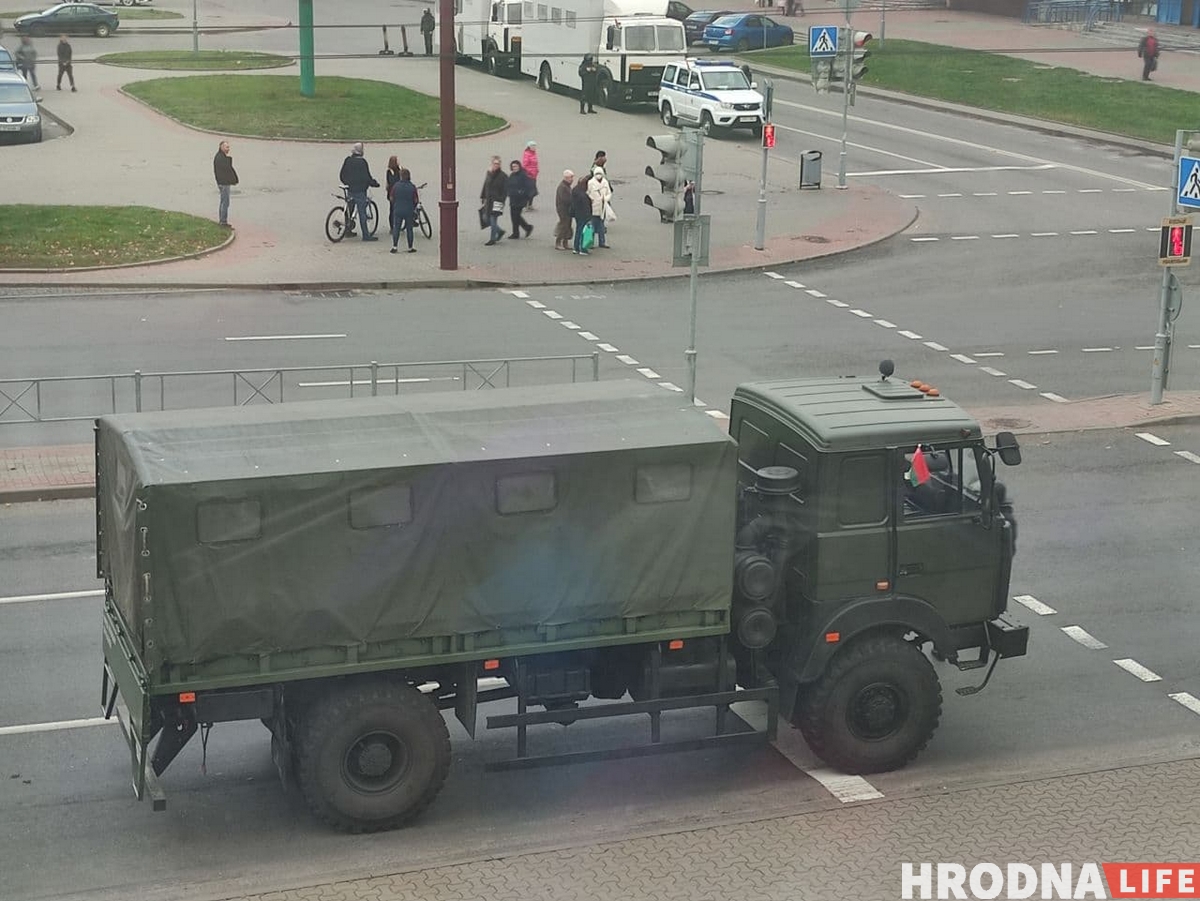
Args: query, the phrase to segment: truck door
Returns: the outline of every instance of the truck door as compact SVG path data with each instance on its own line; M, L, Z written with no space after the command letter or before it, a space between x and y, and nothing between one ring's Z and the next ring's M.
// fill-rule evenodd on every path
M1002 529L998 517L986 517L981 500L984 489L977 474L990 472L990 464L980 447L969 446L924 448L922 454L930 473L923 483L913 474L913 451L895 450L892 463L895 491L896 570L893 581L896 591L924 599L935 607L950 625L981 622L997 615L996 590L1002 567Z

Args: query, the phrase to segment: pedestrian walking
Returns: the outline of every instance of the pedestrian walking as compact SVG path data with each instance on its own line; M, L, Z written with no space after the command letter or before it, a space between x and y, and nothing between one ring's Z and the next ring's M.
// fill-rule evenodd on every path
M581 79L580 114L595 113L594 105L596 101L599 82L599 67L591 54L586 54L577 71Z
M239 183L239 179L233 165L229 142L221 141L213 161L214 176L219 193L218 221L220 226L227 228L233 228L228 221L231 187Z
M591 220L598 247L606 249L610 246L606 240L606 221L609 215L608 209L612 195L612 190L602 167L597 166L593 171L588 187L588 196L591 201Z
M591 219L592 204L588 192L588 185L592 175L588 173L577 181L571 192L571 214L574 220L575 228L573 247L573 254L588 255L589 250L581 245L585 226Z
M431 56L433 52L432 47L433 34L436 26L435 20L429 8L425 8L420 23L420 31L423 37L426 56Z
M37 52L28 35L21 37L19 45L13 55L19 72L24 79L36 90L40 89L36 73Z
M568 250L567 242L573 238L572 215L571 209L572 203L572 190L574 178L572 170L568 169L563 171L563 177L556 190L555 201L555 207L558 220L555 230L555 250Z
M339 173L340 183L346 185L349 190L349 202L347 214L347 236L353 236L353 222L354 208L357 207L359 223L363 242L378 240L377 236L368 234L367 218L368 208L367 191L369 187L379 187L378 181L372 176L364 154L364 146L360 141L352 146L351 153L345 158Z
M72 63L73 53L72 47L66 36L62 35L57 46L57 60L58 64L56 90L61 91L64 73L68 77L71 91L76 93L76 86L73 74L73 67Z
M533 202L538 194L537 180L539 171L537 145L536 141L528 141L522 155L521 164L531 183L531 191L527 210L534 211Z
M1139 43L1137 52L1139 57L1143 60L1143 67L1142 80L1150 81L1150 73L1157 70L1158 58L1160 50L1159 43L1153 28L1149 28Z
M531 180L519 161L513 159L510 164L510 170L506 184L506 188L512 225L512 233L507 236L511 239L520 239L521 231L525 231L525 237L529 237L533 230L533 226L526 222L522 214L531 196Z
M503 171L500 157L494 156L491 161L489 169L485 176L480 197L482 203L481 218L486 217L490 227L490 237L485 246L495 245L506 233L499 224L507 193L507 176Z
M391 217L390 222L392 242L391 253L397 253L400 233L403 227L406 234L408 254L416 252L413 243L413 231L415 212L418 201L418 192L411 180L411 175L407 167L398 170L398 177L389 190L389 198L391 205Z
M385 181L389 203L389 217L388 215L389 229L394 219L395 209L392 199L393 189L394 185L399 181L401 168L396 155L392 155L389 159L386 173L385 174Z
M606 151L602 150L598 150L595 154L593 162L589 169L589 173L597 167L607 169L608 164Z

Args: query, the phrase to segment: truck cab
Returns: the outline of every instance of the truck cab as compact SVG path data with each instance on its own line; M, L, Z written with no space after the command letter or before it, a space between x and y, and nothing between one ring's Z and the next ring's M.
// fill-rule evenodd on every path
M701 127L708 133L718 130L748 129L757 137L761 136L764 119L764 99L740 67L730 61L686 59L667 65L661 79L658 105L662 122L670 128L682 123Z
M533 4L524 4L519 0L456 0L457 38L458 56L479 62L490 75L505 76L516 74L520 69L521 35L523 19L523 5L532 8Z

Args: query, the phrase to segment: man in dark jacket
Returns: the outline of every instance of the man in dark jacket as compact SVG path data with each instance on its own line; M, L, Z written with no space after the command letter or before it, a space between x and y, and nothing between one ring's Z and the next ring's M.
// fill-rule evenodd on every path
M587 191L588 185L591 175L590 173L582 175L571 190L571 213L574 220L575 230L573 245L573 252L577 254L588 255L589 251L582 246L583 227L589 222L592 216L592 204Z
M1150 80L1150 73L1157 69L1157 61L1160 49L1158 41L1153 28L1149 28L1140 41L1138 48L1138 55L1143 61L1143 73L1142 77L1145 82Z
M513 160L510 164L510 170L506 184L506 190L512 223L512 233L508 238L513 239L519 239L523 229L527 238L532 232L533 226L524 219L522 213L524 209L530 202L532 195L532 182L519 160Z
M221 141L213 162L214 175L219 191L219 209L218 214L220 227L231 228L228 219L228 214L231 187L238 184L239 180L230 155L230 144L226 141Z
M40 89L36 73L37 52L28 35L21 37L19 45L13 55L15 63L19 72L26 81L31 83L32 87L35 91Z
M426 56L431 56L433 52L432 47L432 41L433 35L436 25L434 17L429 8L425 8L420 23L420 31L423 36Z
M571 210L572 202L571 194L574 178L574 173L568 169L563 172L563 177L556 190L555 205L558 220L555 231L555 250L568 250L567 242L571 240L573 236L572 214Z
M62 35L57 46L57 57L58 65L56 89L61 91L61 87L64 74L68 77L72 92L76 92L76 86L74 81L72 60L73 54L72 47L66 36Z
M507 176L503 171L500 157L493 156L482 187L480 198L490 226L490 237L485 246L495 245L507 233L499 226L499 221L507 194Z
M595 113L594 105L596 100L599 80L599 68L592 55L588 54L584 58L577 72L581 79L580 114Z
M398 178L392 186L389 198L392 206L392 220L390 224L392 241L391 253L397 253L399 237L402 227L405 229L409 254L415 252L413 244L413 227L418 195L416 188L412 183L410 171L406 168L400 168Z
M377 241L377 236L368 234L367 215L367 191L369 187L378 187L380 183L370 174L369 165L365 159L363 143L359 142L353 145L351 154L345 158L339 174L340 182L349 188L350 202L347 217L347 236L353 236L353 211L357 206L359 223L363 241Z

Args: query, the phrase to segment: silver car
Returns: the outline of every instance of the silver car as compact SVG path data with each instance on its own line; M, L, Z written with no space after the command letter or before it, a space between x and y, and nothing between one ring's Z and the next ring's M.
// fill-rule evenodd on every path
M16 73L0 72L0 137L11 135L24 137L32 142L40 142L42 138L42 122L39 108L25 80Z

